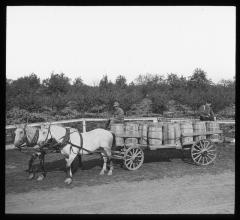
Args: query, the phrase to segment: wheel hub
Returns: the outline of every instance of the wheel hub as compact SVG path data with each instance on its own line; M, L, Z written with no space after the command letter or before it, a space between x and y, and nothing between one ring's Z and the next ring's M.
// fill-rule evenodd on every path
M205 149L202 153L202 156L207 156L208 153Z

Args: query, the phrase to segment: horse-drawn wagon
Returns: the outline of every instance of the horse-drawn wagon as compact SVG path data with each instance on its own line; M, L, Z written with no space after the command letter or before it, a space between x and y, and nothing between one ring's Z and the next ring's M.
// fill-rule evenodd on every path
M209 122L195 121L185 121L181 122L171 123L164 122L154 123L145 124L147 123L136 123L116 124L112 125L111 130L116 134L116 149L112 149L112 158L122 160L125 168L129 170L135 170L141 167L144 161L144 151L151 150L166 149L171 148L181 150L184 156L185 152L189 152L192 162L197 165L209 165L215 161L217 154L217 143L222 142L222 133L217 122L207 121Z
M31 128L26 125L15 130L15 138L14 145L20 149L26 144L28 148L30 146L39 146L40 152L33 154L29 162L29 178L32 179L35 175L32 169L32 164L36 157L39 156L42 173L38 179L41 180L46 176L46 172L44 168L44 156L46 153L44 148L51 149L55 148L54 152L60 152L65 157L66 163L67 177L65 181L69 185L72 181L72 176L71 165L75 157L81 155L100 153L104 159L103 167L100 173L102 176L107 169L107 162L109 162L110 167L107 175L112 175L113 165L112 159L122 160L124 167L129 170L135 170L141 167L144 161L144 151L162 149L172 148L190 152L191 158L194 163L198 165L207 165L213 163L217 155L217 150L216 143L222 142L220 137L222 133L217 122L185 121L178 123L162 122L148 123L144 122L119 124L112 124L110 131L98 128L87 132L80 133L78 129L53 125L42 125L41 128ZM56 141L53 145L52 140Z

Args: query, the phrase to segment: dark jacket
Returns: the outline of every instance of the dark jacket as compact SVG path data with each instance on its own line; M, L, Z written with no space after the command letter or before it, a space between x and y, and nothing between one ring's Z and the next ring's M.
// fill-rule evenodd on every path
M199 108L200 116L207 117L214 117L214 113L211 106L207 105L203 105Z
M113 114L114 123L123 123L124 121L124 113L123 109L122 109L119 107L117 107Z

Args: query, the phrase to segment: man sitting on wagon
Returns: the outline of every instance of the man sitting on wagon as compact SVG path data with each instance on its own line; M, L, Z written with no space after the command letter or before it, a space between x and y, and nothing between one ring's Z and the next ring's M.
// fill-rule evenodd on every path
M208 100L206 103L206 104L201 106L199 110L200 114L200 120L203 121L213 121L215 120L215 116L211 106L211 104Z
M111 124L120 123L124 123L124 112L122 108L120 108L120 106L118 102L116 100L113 105L114 108L113 117L108 120L106 125L106 129L110 129L109 128Z

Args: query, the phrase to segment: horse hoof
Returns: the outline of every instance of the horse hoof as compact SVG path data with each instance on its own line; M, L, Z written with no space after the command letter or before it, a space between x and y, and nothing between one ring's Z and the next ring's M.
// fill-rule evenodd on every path
M72 178L67 178L64 182L67 184L71 184L72 182Z
M104 171L102 171L98 174L100 175L104 175Z
M42 181L44 178L43 174L42 176L41 174L37 179L37 181Z
M34 178L34 174L32 172L30 175L29 173L28 179L31 180Z
M112 175L112 171L110 170L108 173L109 177L110 176Z

